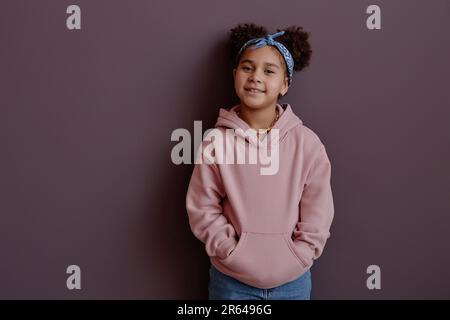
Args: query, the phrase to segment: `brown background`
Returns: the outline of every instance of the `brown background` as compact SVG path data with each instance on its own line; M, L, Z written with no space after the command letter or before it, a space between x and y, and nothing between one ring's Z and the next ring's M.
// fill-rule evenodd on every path
M203 120L203 131L214 125L219 109L236 103L225 44L228 30L238 23L251 21L265 25L272 32L296 23L310 32L313 55L310 67L297 75L288 94L280 102L289 102L296 113L323 140L332 163L332 184L336 210L331 236L322 256L313 267L313 299L387 299L450 298L450 124L450 79L449 2L444 0L424 1L236 1L48 1L3 1L0 13L1 32L0 69L0 298L117 299L203 299L207 296L208 260L201 244L190 232L185 209L185 196L193 165L174 165L170 158L172 130L183 127L193 133L193 120ZM82 291L66 289L66 268L73 263L82 269ZM71 4L80 5L82 30L71 31L66 28L66 7ZM382 267L381 290L366 289L366 268L373 263ZM366 8L372 4L380 5L382 30L366 29Z

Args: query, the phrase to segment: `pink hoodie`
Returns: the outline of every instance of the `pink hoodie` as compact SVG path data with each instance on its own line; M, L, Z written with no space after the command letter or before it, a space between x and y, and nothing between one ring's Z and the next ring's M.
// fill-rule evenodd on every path
M282 285L297 278L307 271L321 254L327 240L330 236L329 230L334 216L334 208L331 187L331 165L324 146L316 134L304 124L293 112L289 104L276 104L281 116L272 129L279 129L279 168L275 175L261 175L260 171L261 163L246 164L196 163L193 170L186 197L186 207L191 229L196 237L203 242L212 264L221 272L251 286L267 289ZM251 128L235 111L240 105L236 105L229 109L221 108L215 128L224 132L226 128L247 130ZM255 146L258 140L246 137L245 142ZM211 141L205 138L199 146L205 148ZM202 156L201 152L197 152L197 159Z

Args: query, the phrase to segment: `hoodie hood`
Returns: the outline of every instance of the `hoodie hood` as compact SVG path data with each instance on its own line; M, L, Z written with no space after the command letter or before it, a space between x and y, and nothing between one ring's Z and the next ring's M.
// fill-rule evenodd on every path
M220 108L218 118L215 127L217 128L242 129L243 131L237 129L236 133L246 139L245 140L254 145L258 145L258 139L256 135L256 130L251 128L244 120L239 117L236 111L240 107L240 103L228 109ZM272 129L279 129L279 142L283 141L289 131L299 125L302 125L302 121L292 110L291 106L287 103L279 104L276 105L280 115L279 118ZM272 145L276 136L269 132L259 144L259 147L264 147L268 145L266 140L268 136ZM246 134L246 132L251 132L251 134Z

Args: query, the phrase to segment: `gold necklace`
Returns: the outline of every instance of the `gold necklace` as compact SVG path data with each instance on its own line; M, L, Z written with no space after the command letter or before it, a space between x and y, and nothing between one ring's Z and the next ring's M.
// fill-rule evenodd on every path
M270 131L273 127L279 118L279 112L277 107L276 109L276 116L274 120L270 126L270 127L266 129L267 131L266 133L270 132Z
M267 129L259 129L256 131L260 132L258 131L263 131L267 133L270 132L270 131L273 127L279 118L279 111L277 107L276 110L276 116L272 123L271 124ZM236 113L239 115L240 113L240 109L238 109Z

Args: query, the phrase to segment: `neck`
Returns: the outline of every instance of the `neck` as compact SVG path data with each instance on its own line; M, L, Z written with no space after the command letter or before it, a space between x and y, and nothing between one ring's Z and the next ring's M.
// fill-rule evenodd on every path
M240 117L252 128L257 130L262 129L268 129L272 125L277 115L276 110L277 107L276 104L272 106L258 109L249 108L242 104L238 108L239 113L239 117Z

